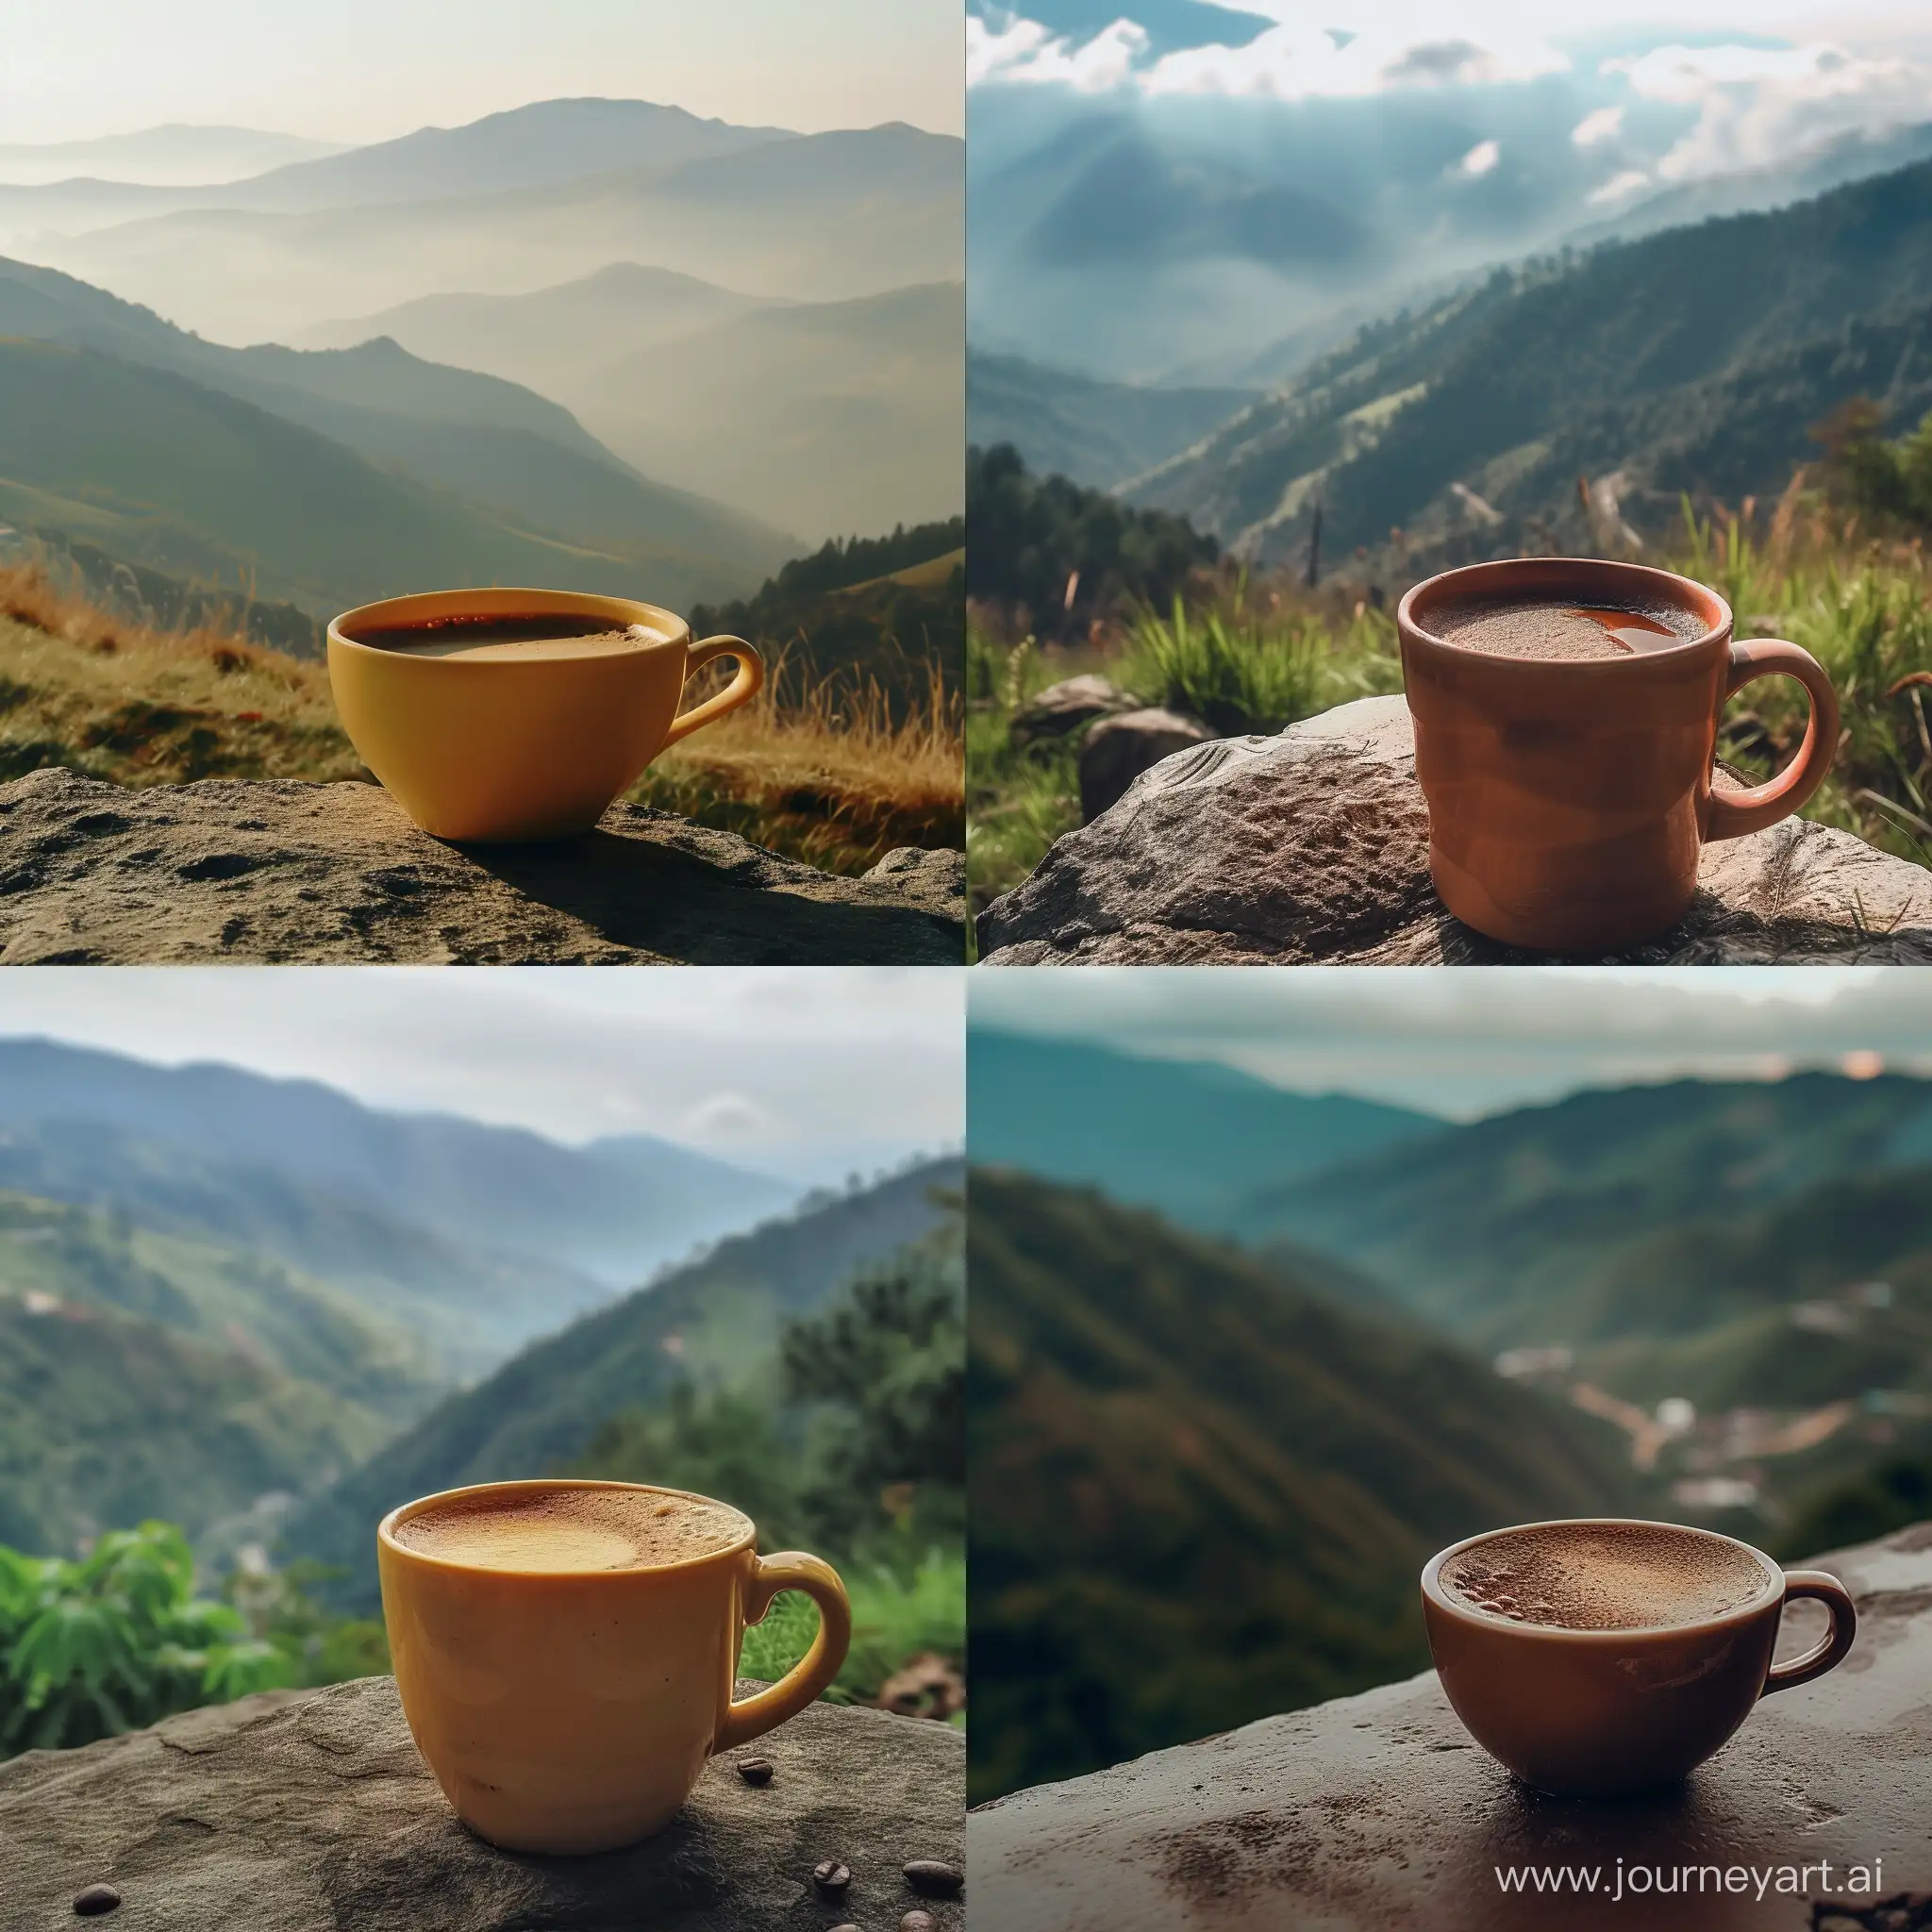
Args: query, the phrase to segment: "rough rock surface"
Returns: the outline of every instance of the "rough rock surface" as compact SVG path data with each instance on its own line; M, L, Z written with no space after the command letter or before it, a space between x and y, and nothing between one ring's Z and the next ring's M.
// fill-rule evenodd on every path
M961 964L964 957L964 868L959 853L894 851L860 880L835 876L665 812L615 805L591 836L540 846L455 846L422 833L380 788L352 783L205 781L181 787L126 790L55 767L0 786L0 964L240 962Z
M748 1786L724 1757L711 1762L681 1817L662 1835L631 1851L587 1858L536 1858L495 1852L457 1823L408 1737L391 1678L337 1686L279 1708L246 1700L74 1752L31 1754L0 1766L0 1924L9 1932L56 1932L75 1923L70 1902L88 1884L110 1883L125 1902L107 1923L117 1932L607 1932L636 1926L724 1932L791 1926L896 1927L905 1911L924 1907L942 1932L960 1932L965 1904L919 1898L900 1873L908 1860L962 1858L964 1739L945 1725L820 1703L747 1749L775 1766L769 1786ZM828 1856L847 1863L855 1879L837 1911L813 1890L811 1868Z
M1170 755L1208 740L1212 734L1200 721L1165 708L1152 708L1133 710L1105 719L1092 726L1080 747L1078 776L1083 822L1091 823L1116 804L1139 776Z
M1025 1791L972 1813L967 1825L975 1921L1007 1932L1247 1932L1315 1925L1328 1932L1563 1932L1664 1927L1675 1932L1840 1932L1878 1924L1903 1932L1932 1923L1932 1524L1817 1563L1840 1574L1858 1600L1861 1625L1851 1657L1824 1678L1768 1699L1724 1749L1674 1792L1614 1803L1553 1799L1526 1791L1482 1753L1449 1708L1433 1674L1257 1724L1076 1780ZM1649 1899L1505 1894L1496 1867L1597 1866L1610 1888L1619 1857L1628 1866L1812 1867L1790 1892L1732 1893ZM1815 1641L1824 1614L1808 1604L1792 1610L1779 1648L1787 1657ZM1877 1894L1850 1890L1851 1868L1877 1861ZM1910 1900L1894 1918L1871 1916L1880 1898Z
M1041 690L1017 708L1010 724L1010 741L1021 747L1037 740L1065 736L1099 716L1134 709L1136 701L1110 680L1091 673L1056 682Z
M1416 776L1407 703L1391 696L1345 705L1279 735L1211 741L1163 759L1097 821L1059 840L1032 877L980 915L980 956L987 964L1209 963L1518 963L1549 959L1487 940L1453 919L1436 898L1427 872L1427 815ZM1707 847L1692 909L1676 929L1615 958L1639 963L1932 963L1932 872L1878 852L1852 835L1794 818L1748 837Z

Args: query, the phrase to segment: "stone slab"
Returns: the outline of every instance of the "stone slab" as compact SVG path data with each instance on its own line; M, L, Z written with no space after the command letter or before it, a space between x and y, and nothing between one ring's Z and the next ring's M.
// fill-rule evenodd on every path
M449 1810L408 1735L391 1678L343 1684L288 1704L244 1700L72 1752L29 1754L0 1766L0 1926L7 1932L72 1932L74 1896L94 1882L114 1886L124 1904L101 1923L115 1932L767 1932L767 1928L896 1928L905 1911L926 1908L941 1932L962 1932L964 1902L922 1900L905 1882L900 1867L914 1857L958 1863L963 1854L964 1751L961 1734L939 1724L819 1703L741 1754L769 1757L776 1769L769 1786L745 1785L725 1757L712 1761L687 1808L665 1833L632 1851L584 1858L541 1858L502 1854L467 1833ZM846 1862L855 1881L836 1907L816 1893L809 1874L827 1856Z
M980 914L979 955L986 965L1357 963L1404 965L1553 962L1481 937L1447 914L1427 874L1427 813L1416 777L1408 709L1400 696L1357 700L1275 736L1217 740L1177 752L1147 770L1108 811L1057 842L1033 876ZM1794 818L1748 837L1707 846L1691 911L1673 932L1617 955L1588 955L1588 961L1671 964L1932 963L1932 871L1879 852L1852 834Z
M1765 1701L1735 1738L1676 1791L1613 1803L1551 1799L1522 1788L1474 1744L1444 1700L1433 1673L1141 1758L1092 1776L1024 1791L971 1813L967 1826L976 1924L1007 1932L1261 1932L1301 1926L1331 1932L1856 1932L1862 1924L1900 1932L1932 1924L1932 1523L1817 1562L1840 1575L1858 1601L1861 1624L1854 1652L1834 1674ZM1496 1868L1596 1867L1611 1886L1618 1858L1628 1867L1813 1868L1803 1889L1757 1896L1712 1891L1670 1900L1506 1894ZM1792 1612L1779 1648L1787 1656L1815 1641L1824 1614L1807 1605ZM1880 1895L1850 1893L1842 1878L1877 1859ZM1817 1881L1822 1861L1841 1876L1831 1886Z
M162 963L758 964L963 964L964 856L910 850L890 853L862 879L836 876L672 814L618 804L589 837L536 846L455 846L422 833L380 788L356 783L207 781L177 787L125 789L53 767L0 786L0 964Z

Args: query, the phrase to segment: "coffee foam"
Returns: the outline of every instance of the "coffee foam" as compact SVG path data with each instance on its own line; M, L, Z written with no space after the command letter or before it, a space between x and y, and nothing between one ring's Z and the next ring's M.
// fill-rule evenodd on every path
M1696 612L1674 607L1613 607L1551 599L1519 600L1493 597L1449 602L1421 620L1430 632L1456 645L1489 655L1544 660L1575 661L1622 658L1669 648L1701 636L1707 628Z
M1710 1538L1659 1524L1598 1525L1532 1529L1488 1539L1443 1563L1438 1576L1445 1593L1465 1606L1517 1623L1577 1630L1608 1630L1677 1625L1700 1622L1740 1607L1761 1594L1770 1579L1763 1565L1748 1550Z
M749 1520L724 1504L643 1491L584 1489L466 1498L432 1507L404 1520L391 1531L396 1543L415 1553L448 1561L514 1573L603 1572L660 1567L696 1558L731 1546L750 1532Z

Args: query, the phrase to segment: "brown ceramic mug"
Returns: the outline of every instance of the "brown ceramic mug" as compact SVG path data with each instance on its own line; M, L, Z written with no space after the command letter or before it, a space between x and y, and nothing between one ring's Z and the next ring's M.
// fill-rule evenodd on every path
M1680 1780L1730 1739L1762 1696L1816 1679L1840 1662L1852 1647L1857 1621L1852 1598L1838 1579L1821 1571L1784 1571L1760 1551L1716 1532L1678 1525L1600 1519L1521 1525L1465 1540L1433 1557L1421 1576L1424 1617L1434 1663L1450 1704L1479 1744L1530 1788L1559 1796L1612 1796L1666 1786ZM1684 1541L1686 1562L1697 1559L1701 1542L1753 1559L1762 1573L1762 1588L1723 1613L1642 1627L1578 1628L1518 1621L1477 1607L1442 1582L1442 1568L1457 1557L1538 1533L1636 1530ZM1784 1605L1800 1597L1823 1601L1830 1619L1825 1637L1789 1663L1772 1664Z
M1827 774L1839 737L1838 705L1824 668L1800 646L1775 639L1733 642L1733 612L1716 591L1668 572L1632 563L1536 557L1451 570L1413 587L1400 602L1397 617L1407 702L1413 718L1418 776L1429 807L1431 877L1446 908L1474 930L1505 942L1544 952L1615 950L1670 929L1690 906L1703 844L1759 830L1799 809ZM1668 647L1612 658L1555 659L1492 654L1450 642L1431 629L1431 620L1454 606L1476 601L1680 611L1693 618L1696 633ZM1755 678L1791 675L1808 691L1811 712L1802 748L1783 773L1760 787L1717 790L1711 781L1722 710L1727 699Z

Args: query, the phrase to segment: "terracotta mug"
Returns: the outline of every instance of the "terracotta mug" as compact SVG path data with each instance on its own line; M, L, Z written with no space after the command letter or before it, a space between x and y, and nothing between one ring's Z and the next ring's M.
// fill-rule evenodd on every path
M1524 1783L1548 1794L1611 1797L1678 1782L1732 1737L1762 1696L1811 1681L1837 1666L1852 1648L1857 1622L1854 1602L1839 1579L1819 1571L1783 1571L1760 1551L1713 1531L1645 1523L1644 1530L1724 1544L1756 1559L1765 1579L1755 1598L1720 1615L1646 1628L1582 1629L1517 1622L1479 1609L1446 1590L1439 1578L1444 1563L1473 1548L1533 1531L1628 1527L1621 1519L1522 1525L1468 1539L1433 1557L1421 1576L1424 1611L1435 1666L1453 1708L1479 1744ZM1830 1616L1826 1636L1790 1663L1772 1664L1784 1605L1801 1597L1823 1601Z
M750 1520L730 1544L688 1560L648 1567L549 1572L454 1561L397 1542L395 1526L425 1509L475 1499L515 1499L566 1491L627 1490L661 1497L687 1493L645 1486L558 1480L475 1486L411 1502L383 1519L377 1538L383 1608L403 1709L418 1746L458 1816L477 1835L507 1851L580 1855L615 1849L658 1833L686 1802L709 1757L766 1733L809 1705L834 1679L850 1645L850 1608L841 1579L824 1560L797 1552L760 1557ZM820 1608L820 1633L807 1657L781 1681L740 1703L732 1699L743 1633L783 1591L807 1592Z
M1509 944L1548 952L1610 951L1656 936L1680 922L1694 893L1702 846L1768 826L1802 808L1829 771L1840 732L1837 702L1824 668L1797 644L1770 639L1733 642L1733 612L1716 591L1663 570L1624 562L1537 557L1454 569L1413 587L1400 602L1397 617L1407 702L1413 718L1418 775L1429 810L1431 875L1444 907L1475 931ZM1450 642L1431 630L1432 616L1469 599L1687 611L1698 633L1673 646L1609 658L1552 660L1488 654ZM1770 674L1795 677L1809 693L1810 714L1802 747L1786 770L1760 787L1717 790L1712 783L1715 748L1724 702L1747 684Z
M358 756L420 827L441 839L481 842L537 841L586 833L663 749L748 701L763 685L760 654L743 639L717 636L693 643L686 621L666 609L625 598L498 588L406 596L359 607L334 619L327 630L328 669L337 709ZM435 639L437 626L463 619L580 619L588 631L637 629L636 647L570 651L567 641L547 640L541 655L505 645L479 657L438 657L362 641L373 634ZM738 660L738 675L726 689L680 715L676 708L691 674L723 656Z

